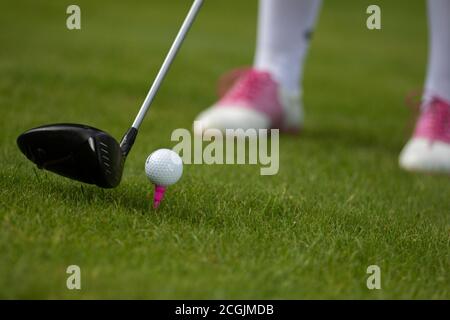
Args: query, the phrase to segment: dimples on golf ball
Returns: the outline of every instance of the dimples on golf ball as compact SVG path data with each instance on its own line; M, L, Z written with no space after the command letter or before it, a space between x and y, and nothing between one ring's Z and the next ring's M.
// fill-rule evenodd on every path
M150 181L156 185L166 187L171 185L177 182L181 177L183 170L183 165L182 160L177 153L171 150L167 149L159 149L150 154L146 161L145 166L145 171L147 176Z

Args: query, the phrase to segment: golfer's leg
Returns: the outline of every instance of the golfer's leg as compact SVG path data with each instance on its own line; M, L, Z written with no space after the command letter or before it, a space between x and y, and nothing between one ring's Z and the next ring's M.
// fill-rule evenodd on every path
M428 69L423 103L413 136L403 150L400 156L400 165L407 170L445 173L450 174L450 0L428 0L428 10L430 41Z
M227 90L220 90L224 93L220 100L211 107L200 114L196 119L203 129L214 128L222 130L240 128L246 129L279 128L285 131L297 132L302 128L303 118L300 84L303 72L303 66L313 29L321 3L321 0L260 0L258 28L257 47L253 69L242 72L235 83Z
M258 30L257 47L255 61L255 68L260 70L269 71L285 90L295 92L299 90L303 72L303 68L311 37L321 4L321 0L260 0Z
M450 0L428 0L429 35L430 43L429 58L426 86L426 94L430 96L436 95L450 103Z

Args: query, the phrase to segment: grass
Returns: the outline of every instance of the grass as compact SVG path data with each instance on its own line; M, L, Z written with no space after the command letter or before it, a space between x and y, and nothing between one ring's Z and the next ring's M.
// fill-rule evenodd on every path
M225 70L252 62L255 35L256 1L208 1L155 102L126 165L123 182L116 190L105 190L73 182L34 168L19 151L14 140L24 130L47 122L81 122L105 129L119 138L130 123L188 7L188 2L149 1L110 2L79 0L82 13L82 31L68 31L65 27L67 1L27 1L2 5L0 67L0 162L0 298L333 298L381 299L385 298L450 299L449 240L450 185L448 177L411 174L398 169L397 156L408 137L410 115L403 103L405 93L422 85L426 61L426 22L424 1L327 1L324 5L305 74L306 125L301 137L281 136L279 175L262 178L258 166L186 166L182 181L171 188L159 212L152 211L148 197L152 191L142 168L147 155L157 148L174 146L169 137L174 128L190 128L195 115L215 100L215 81ZM365 28L366 7L377 2L382 8L382 31L370 31ZM74 263L82 269L82 291L67 291L65 268ZM379 264L382 272L382 290L369 291L366 287L366 267Z

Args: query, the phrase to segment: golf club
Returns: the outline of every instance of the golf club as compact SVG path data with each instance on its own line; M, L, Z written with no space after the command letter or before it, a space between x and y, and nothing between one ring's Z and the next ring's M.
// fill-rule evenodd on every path
M105 188L114 188L120 184L125 160L133 145L140 127L162 83L201 7L204 0L195 0L158 73L131 127L125 134L120 143L107 133L103 131L86 125L76 124L55 124L42 126L26 131L18 137L17 144L26 157L37 165L39 169L44 169L75 180Z

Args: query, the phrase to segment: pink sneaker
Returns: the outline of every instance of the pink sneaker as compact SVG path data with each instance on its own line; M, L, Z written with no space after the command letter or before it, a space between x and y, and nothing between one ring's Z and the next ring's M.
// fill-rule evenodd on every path
M218 102L208 109L204 111L195 120L201 122L203 130L211 128L219 129L224 132L227 129L264 129L277 128L285 131L298 132L301 126L302 120L302 111L299 95L291 94L284 92L268 72L259 71L254 69L249 69L242 72L237 80Z
M416 125L415 131L412 138L403 149L400 156L400 166L407 170L442 173L450 173L450 104L439 98L436 97L423 103L422 107L422 111Z

